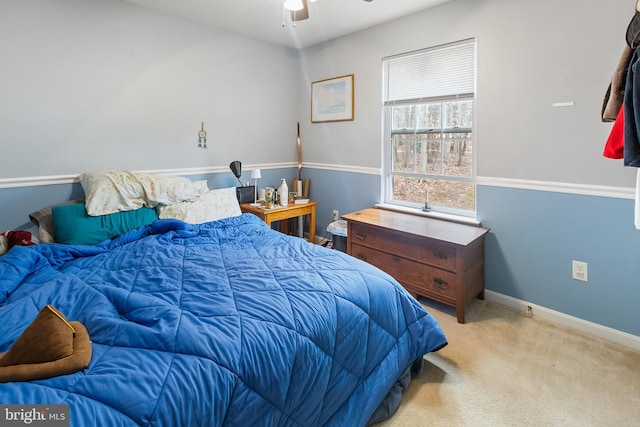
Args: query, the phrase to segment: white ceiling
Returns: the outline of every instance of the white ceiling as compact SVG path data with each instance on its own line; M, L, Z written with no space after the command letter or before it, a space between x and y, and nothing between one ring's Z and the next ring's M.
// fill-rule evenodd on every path
M287 13L285 27L283 27L283 15L282 0L124 0L132 3L166 13L171 14L293 48L303 48L407 15L451 0L373 0L369 2L362 0L318 0L308 4L310 19L298 22L294 28Z

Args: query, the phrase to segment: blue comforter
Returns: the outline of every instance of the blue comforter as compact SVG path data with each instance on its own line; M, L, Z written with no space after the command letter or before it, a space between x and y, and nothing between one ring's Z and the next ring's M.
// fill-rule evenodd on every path
M391 277L372 266L347 255L273 231L253 215L245 215L195 226L175 220L161 220L96 246L69 246L53 244L14 248L0 259L0 352L7 350L44 305L52 304L70 319L84 323L92 339L93 355L89 368L76 373L33 382L0 384L0 403L42 404L69 403L71 425L248 426L271 426L364 425L402 373L418 358L447 344L439 324Z

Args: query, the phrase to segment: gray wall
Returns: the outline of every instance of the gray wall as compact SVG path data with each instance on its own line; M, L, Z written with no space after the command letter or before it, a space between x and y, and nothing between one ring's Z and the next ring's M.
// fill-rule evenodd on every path
M612 124L600 122L600 113L604 94L624 46L626 27L633 15L634 2L626 0L541 0L537 1L511 0L455 0L408 17L304 50L301 55L303 71L301 75L299 109L308 111L310 82L350 73L355 73L355 122L313 124L305 119L303 128L305 160L322 164L337 164L381 168L381 59L387 56L472 37L477 37L478 62L477 85L477 136L478 176L629 187L635 186L635 171L621 167L621 163L604 158L601 153ZM574 101L575 107L553 108L552 103Z
M223 166L238 158L247 164L295 161L295 113L297 58L293 50L151 11L119 0L23 0L4 3L0 15L0 55L2 62L0 73L0 178L77 174L87 170L105 168L134 170ZM208 134L209 150L197 149L197 134L203 121Z

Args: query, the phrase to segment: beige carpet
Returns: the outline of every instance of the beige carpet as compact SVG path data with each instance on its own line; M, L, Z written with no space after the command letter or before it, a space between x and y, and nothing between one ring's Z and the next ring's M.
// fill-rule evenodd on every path
M376 427L423 426L640 426L640 352L520 313L498 304L477 300L469 307L465 325L457 324L453 309L423 299L424 306L440 323L448 338L449 345L440 351L425 356L425 368L421 376L412 382L404 394L399 408L392 418L376 425Z

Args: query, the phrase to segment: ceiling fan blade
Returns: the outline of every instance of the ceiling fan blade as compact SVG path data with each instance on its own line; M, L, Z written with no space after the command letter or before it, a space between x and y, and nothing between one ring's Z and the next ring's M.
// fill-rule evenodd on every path
M307 0L302 0L303 5L303 9L298 11L292 11L290 12L291 16L291 20L294 22L305 20L309 18L309 13L308 9Z

